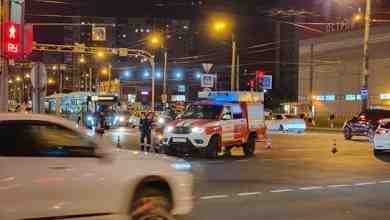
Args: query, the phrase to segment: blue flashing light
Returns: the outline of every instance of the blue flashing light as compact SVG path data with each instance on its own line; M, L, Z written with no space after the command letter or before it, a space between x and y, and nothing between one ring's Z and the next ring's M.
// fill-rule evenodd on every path
M145 71L143 75L145 78L149 77L150 75L151 74L147 71Z
M156 78L161 78L162 75L161 72L157 71L159 72L156 72Z
M201 78L201 74L200 73L196 73L196 78L199 79Z
M179 72L178 72L175 74L177 79L180 79L182 76L183 75Z

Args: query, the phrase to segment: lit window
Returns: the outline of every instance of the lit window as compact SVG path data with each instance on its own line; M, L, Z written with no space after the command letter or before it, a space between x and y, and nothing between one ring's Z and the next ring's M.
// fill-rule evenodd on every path
M380 99L383 100L389 100L390 98L390 93L386 93L384 94L380 94Z
M336 96L334 95L326 95L325 97L325 101L335 101L336 100Z
M354 101L358 98L355 97L357 96L353 94L348 94L346 95L345 96L345 100L348 101Z
M138 33L139 31L139 29L135 29L135 32Z

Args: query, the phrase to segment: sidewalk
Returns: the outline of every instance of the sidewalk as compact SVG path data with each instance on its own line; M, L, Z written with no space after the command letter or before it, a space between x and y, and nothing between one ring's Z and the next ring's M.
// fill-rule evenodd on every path
M338 133L343 131L343 129L341 128L336 128L320 127L309 127L305 130L311 132L330 132L334 133L332 132Z

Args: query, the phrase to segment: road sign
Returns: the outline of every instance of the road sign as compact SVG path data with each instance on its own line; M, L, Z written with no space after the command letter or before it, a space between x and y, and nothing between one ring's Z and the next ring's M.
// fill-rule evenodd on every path
M363 99L367 99L368 95L368 90L366 88L362 88L364 89L361 89L360 93L362 98Z
M272 75L264 75L263 82L263 89L270 90L272 89L272 85L273 81Z
M213 88L215 83L215 77L216 79L215 75L209 74L202 74L201 81L201 86L204 88Z
M106 28L104 27L92 27L92 41L106 41Z
M211 63L203 63L202 65L204 70L206 74L208 74L213 66L213 64Z

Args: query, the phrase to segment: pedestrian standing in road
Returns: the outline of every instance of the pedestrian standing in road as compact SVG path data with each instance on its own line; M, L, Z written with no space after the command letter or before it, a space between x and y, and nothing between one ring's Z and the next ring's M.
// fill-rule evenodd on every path
M149 152L151 147L151 133L153 120L153 116L152 113L146 113L148 114L142 113L142 115L140 121L140 125L139 127L141 135L140 143L141 151L145 151ZM146 145L145 142L145 137L146 139Z
M330 128L334 128L334 126L335 116L333 112L332 114L330 114L329 118L329 122Z

